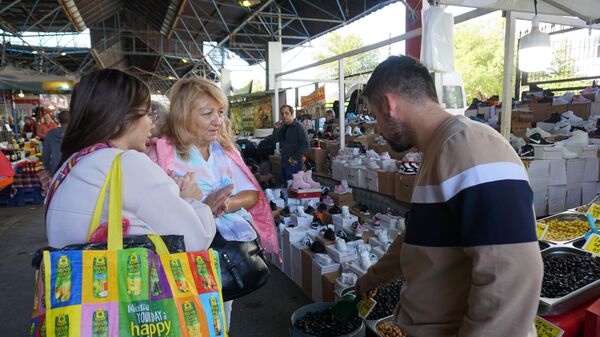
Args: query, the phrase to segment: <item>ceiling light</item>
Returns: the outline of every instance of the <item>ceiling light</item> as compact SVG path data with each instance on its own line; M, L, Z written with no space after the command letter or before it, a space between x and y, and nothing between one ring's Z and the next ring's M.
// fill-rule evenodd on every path
M160 90L157 90L157 93L160 94L161 94Z
M533 72L542 71L546 69L550 66L552 58L552 53L549 35L540 31L539 28L539 19L537 13L537 0L534 0L534 6L535 14L532 20L532 28L530 33L522 37L519 42L518 61L519 69L526 72Z
M37 54L38 53L35 49L34 51L33 49L32 54Z
M242 0L244 1L239 1L239 4L243 7L249 7L257 5L261 3L261 1L259 0Z
M175 80L177 79L173 76L168 76L168 79L171 80Z
M62 56L66 56L66 52L61 52L60 55Z
M55 106L51 104L48 106L49 111L50 110L54 110L55 108Z
M25 96L22 90L20 90L18 94L18 97L23 98Z
M190 61L186 58L182 58L181 60L183 63L187 63Z

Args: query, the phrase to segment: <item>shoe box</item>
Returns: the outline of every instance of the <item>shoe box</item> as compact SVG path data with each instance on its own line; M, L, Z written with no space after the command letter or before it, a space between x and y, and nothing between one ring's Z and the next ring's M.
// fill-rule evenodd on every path
M346 174L346 179L348 182L349 186L353 187L362 188L366 188L366 179L365 181L366 174L366 170L367 170L365 166L348 166L345 168Z
M362 277L366 272L367 270L362 268L359 259L355 260L350 264L350 270L355 273L358 277Z
M321 189L319 188L315 188L313 189L300 189L296 190L294 189L290 189L288 190L288 194L289 198L304 199L308 199L315 198L319 199L321 196Z
M332 179L340 181L346 179L345 161L337 160L332 160L331 165Z
M562 159L563 157L563 152L562 148L551 146L546 146L532 145L534 148L534 158L537 159Z
M322 284L322 300L325 302L335 302L335 290L336 280L341 274L339 270L334 272L329 273L325 273L321 278Z
M410 203L412 198L412 195L416 178L416 175L410 175L396 174L395 177L396 181L395 185L396 191L395 195L396 199L403 202Z
M343 252L344 251L340 251L336 248L335 244L334 244L327 247L327 254L336 262L341 264L343 263L350 262L357 259L358 257L356 253L356 252L357 251L350 246L349 245L347 251Z
M397 174L392 172L377 171L377 176L378 192L388 196L395 197L396 193L396 178Z
M341 214L336 214L332 215L332 221L336 231L341 230L345 228L350 228L353 223L358 221L358 217L352 214L348 217L344 218Z
M359 221L361 224L365 222L367 220L372 220L374 214L370 212L369 214L365 214L361 213L359 207L358 209L358 205L351 206L349 210L351 214L357 216Z
M379 191L378 178L378 171L369 169L367 169L366 172L365 179L366 189L377 192Z
M293 225L300 227L308 227L312 223L313 217L313 216L307 214L306 216L299 216L295 214L291 215L291 221Z
M333 199L335 204L339 207L341 208L342 206L346 205L351 206L354 202L353 198L353 194L351 192L343 194L339 194L334 192L329 192L329 196Z
M301 251L301 257L302 279L302 284L301 286L304 292L307 297L312 298L312 264L314 253L307 248Z
M288 227L283 231L282 250L283 266L284 272L290 279L292 274L291 260L292 248L292 244L300 242L305 235L309 228L310 227Z
M291 275L291 279L300 287L302 287L302 249L306 248L302 242L295 242L290 245L291 251L290 255Z
M325 174L328 172L327 163L327 158L329 153L326 149L316 148L309 148L307 153L307 157L312 160L315 164L315 171L321 174Z
M347 136L346 134L345 140L346 144L349 144L351 142L358 142L362 144L365 148L366 149L368 149L369 143L368 138L369 137L365 135L357 136Z
M585 119L583 120L588 120L590 116L591 110L591 102L586 102L588 103L573 103L569 105L568 110L570 110L574 112L574 114L581 118Z
M326 299L333 298L335 279L339 276L340 272L340 263L334 263L326 266L322 266L313 259L312 260L312 271L311 269L312 283L311 287L312 289L312 296L313 301L318 302L322 302ZM331 285L331 289L327 289L328 285L324 287L324 281L323 276L327 274L332 274L333 278L329 277L328 276L328 280L332 279ZM329 290L332 293L329 296Z

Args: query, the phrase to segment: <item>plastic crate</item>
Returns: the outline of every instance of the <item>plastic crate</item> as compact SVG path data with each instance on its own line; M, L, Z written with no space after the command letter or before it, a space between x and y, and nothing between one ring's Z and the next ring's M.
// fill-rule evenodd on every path
M18 188L15 196L14 197L14 202L16 206L23 206L27 204L42 204L41 189L38 187L28 187L26 188Z
M14 206L14 202L11 198L12 185L9 185L0 191L0 207L5 207Z

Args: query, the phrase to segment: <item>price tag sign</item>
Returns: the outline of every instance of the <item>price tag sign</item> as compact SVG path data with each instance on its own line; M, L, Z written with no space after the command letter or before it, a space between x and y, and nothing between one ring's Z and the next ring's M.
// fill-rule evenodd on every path
M594 254L600 256L600 235L594 233L592 234L591 234L587 241L585 243L583 247L584 250Z
M362 300L358 303L358 314L361 318L366 319L372 310L376 305L377 303L378 302L371 298L367 298Z
M545 223L539 222L536 223L536 228L537 236L538 240L542 239L545 236L548 229L548 227Z
M592 214L592 216L596 219L600 219L600 205L595 203L589 208L587 213Z
M564 331L555 325L540 317L536 315L534 322L538 337L559 337L563 335Z

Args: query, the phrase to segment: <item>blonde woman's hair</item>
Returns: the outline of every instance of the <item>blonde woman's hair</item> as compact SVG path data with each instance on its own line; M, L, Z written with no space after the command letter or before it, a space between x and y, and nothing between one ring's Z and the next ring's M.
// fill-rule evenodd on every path
M165 124L163 128L163 134L169 138L175 147L178 155L184 159L188 159L189 148L193 143L197 136L190 131L192 107L196 99L205 100L210 98L215 100L227 113L228 107L228 101L226 96L222 90L215 84L203 78L189 78L179 80L173 87L170 97L170 110ZM217 138L220 145L226 150L230 150L235 148L231 127L231 122L225 113L223 116L223 123L220 128Z

